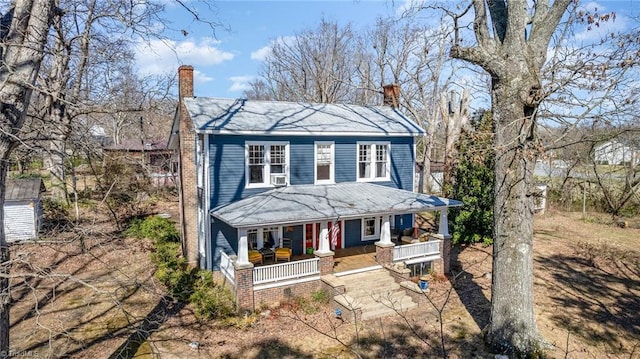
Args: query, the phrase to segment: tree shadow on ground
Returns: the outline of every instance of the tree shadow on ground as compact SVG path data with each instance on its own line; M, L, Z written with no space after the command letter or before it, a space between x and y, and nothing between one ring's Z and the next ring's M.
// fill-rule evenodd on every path
M229 359L260 358L303 358L310 359L314 357L312 355L290 347L285 343L277 339L273 338L265 340L259 342L250 347L246 347L240 348L235 354L227 353L221 356L221 358Z
M484 329L489 323L491 306L491 302L483 292L484 288L479 283L479 279L486 273L473 274L476 272L473 267L478 265L484 260L490 261L491 257L491 248L479 248L468 246L456 246L452 249L451 266L451 272L455 277L453 284L455 291L468 312L478 326L480 330ZM475 251L481 251L483 255L478 260L478 262L467 263L460 260L459 255L462 250Z
M543 267L543 276L551 276L553 280L545 281L543 283L555 307L565 309L556 311L551 315L551 319L560 327L566 328L568 332L579 336L594 344L599 344L613 348L617 351L624 350L625 340L637 343L640 339L640 258L604 257L594 258L577 253L572 255L564 253L535 258L536 263Z
M144 342L166 322L168 318L175 315L181 311L185 306L185 302L177 302L167 296L163 296L158 302L154 308L148 313L146 317L129 327L132 332L129 336L109 357L110 359L123 358L129 358L133 357Z

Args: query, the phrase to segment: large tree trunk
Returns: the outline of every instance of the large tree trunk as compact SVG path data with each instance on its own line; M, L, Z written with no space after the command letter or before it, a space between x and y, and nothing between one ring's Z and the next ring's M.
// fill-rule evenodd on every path
M535 352L540 347L541 339L537 326L534 313L533 278L533 198L531 194L536 154L535 147L535 121L532 108L523 103L520 96L522 89L529 86L518 81L504 82L494 79L492 95L493 118L496 129L494 141L495 155L495 176L494 231L491 312L491 318L486 338L488 344L496 351L519 354Z
M10 302L11 300L8 274L10 273L10 254L4 231L4 198L6 190L5 183L7 172L8 159L12 148L12 144L7 142L5 138L0 138L0 198L2 198L0 210L0 358L4 358L3 353L8 353L9 345Z
M8 278L10 266L9 249L4 230L4 204L5 182L8 168L8 158L16 144L16 138L19 134L24 122L32 91L42 61L44 48L46 41L55 2L54 0L18 0L13 2L9 14L5 15L3 20L11 20L10 27L2 29L2 50L0 62L0 218L0 353L9 353L9 331L10 291Z

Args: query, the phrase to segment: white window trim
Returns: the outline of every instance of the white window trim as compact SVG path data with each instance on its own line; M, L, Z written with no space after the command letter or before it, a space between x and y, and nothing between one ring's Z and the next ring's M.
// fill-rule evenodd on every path
M245 141L245 156L244 160L245 166L245 188L272 188L276 186L271 185L270 166L270 146L275 145L285 145L285 175L287 179L287 186L290 182L290 147L289 142L285 141ZM264 158L263 181L262 183L250 183L249 160L249 145L264 145Z
M314 184L331 184L335 183L335 141L315 141L314 144ZM327 180L317 180L317 168L318 162L317 164L318 156L317 158L318 152L317 154L318 145L330 145L331 164L330 167L330 178Z
M373 217L365 217L361 218L361 241L366 241L375 240L380 238L380 227L381 217L377 216ZM369 236L365 236L365 220L370 219L370 218L374 218L375 222L374 227L374 234Z
M389 141L358 141L356 144L356 182L365 182L388 181L390 180L390 173L391 161L390 157L391 151L391 145ZM359 158L360 156L359 149L361 145L366 145L370 147L371 154L370 163L371 173L369 178L359 178ZM387 146L387 163L385 175L384 177L375 177L376 167L376 146Z

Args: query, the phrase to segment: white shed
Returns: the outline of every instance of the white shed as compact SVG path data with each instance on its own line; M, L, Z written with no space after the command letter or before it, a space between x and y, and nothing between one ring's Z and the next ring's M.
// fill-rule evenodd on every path
M40 178L28 178L24 179L7 179L4 208L4 228L7 242L12 242L37 238L41 223L42 215L42 207L40 195L44 190L44 184Z

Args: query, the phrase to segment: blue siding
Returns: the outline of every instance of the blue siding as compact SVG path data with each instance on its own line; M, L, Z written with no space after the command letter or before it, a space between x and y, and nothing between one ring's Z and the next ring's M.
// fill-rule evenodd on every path
M334 157L335 155L335 179L336 183L343 182L356 182L357 153L357 146L356 144L358 140L353 138L338 138L335 142Z
M245 141L289 142L290 174L290 185L314 184L314 141L335 141L335 182L356 182L357 152L357 142L362 141L370 142L387 141L391 143L390 162L391 181L375 183L407 190L413 190L413 172L415 161L413 154L413 137L342 137L332 138L320 136L257 136L209 135L209 154L210 207L214 208L271 189L269 188L245 188ZM216 219L211 226L211 240L206 249L208 254L206 266L211 269L218 269L220 249L229 254L237 254L238 238L237 230ZM345 225L345 248L376 242L372 241L365 242L361 241L361 220L346 220ZM302 253L303 230L301 226L294 226L294 231L286 235L294 240L294 253L298 254ZM402 216L402 227L411 227L411 214ZM394 223L396 227L400 226L400 216L396 216Z
M294 137L290 136L240 136L222 135L216 136L210 135L209 159L210 157L211 209L267 190L270 188L245 189L245 141L284 141L290 143L290 185L314 184L314 141L335 141L335 174L336 182L356 182L357 150L357 141L389 141L391 145L390 158L391 181L376 183L388 186L409 190L413 190L413 171L415 160L413 153L413 137L346 137L330 138L319 136Z
M303 254L303 228L302 224L297 226L292 226L292 231L284 233L284 237L292 239L292 253L298 255Z
M344 237L345 241L344 246L346 248L351 247L358 246L362 245L361 236L362 232L361 227L361 220L358 219L354 220L348 220L344 221L344 225L345 229Z
M411 214L405 214L403 215L396 215L394 219L394 227L399 230L400 230L413 227L413 215Z
M207 246L208 256L210 259L207 264L208 269L217 270L219 269L220 257L220 251L223 250L226 254L233 255L237 255L238 247L238 238L237 229L234 228L219 220L214 220L211 225L211 245Z

